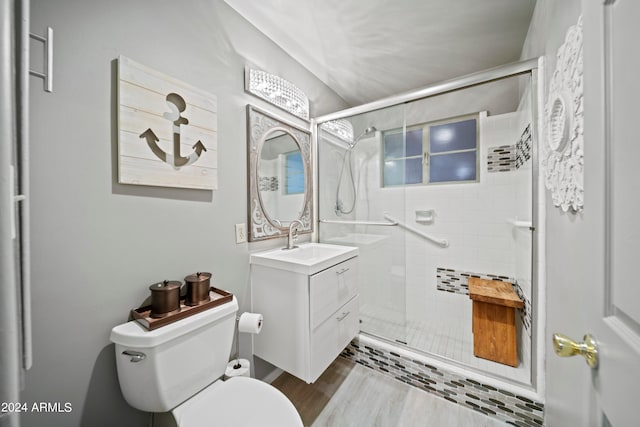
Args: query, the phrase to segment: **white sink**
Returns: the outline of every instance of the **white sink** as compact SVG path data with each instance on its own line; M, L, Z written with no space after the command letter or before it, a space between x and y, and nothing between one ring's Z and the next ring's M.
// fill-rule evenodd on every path
M279 248L251 254L250 259L250 263L254 265L260 265L304 274L311 275L358 255L358 247L316 243L301 244L298 248L287 250Z

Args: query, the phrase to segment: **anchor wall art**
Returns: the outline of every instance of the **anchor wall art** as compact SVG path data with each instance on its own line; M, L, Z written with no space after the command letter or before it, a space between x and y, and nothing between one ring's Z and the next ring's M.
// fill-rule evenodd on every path
M118 169L119 183L127 184L217 190L217 101L215 96L136 62L121 55L118 59L118 103L119 107L118 122Z

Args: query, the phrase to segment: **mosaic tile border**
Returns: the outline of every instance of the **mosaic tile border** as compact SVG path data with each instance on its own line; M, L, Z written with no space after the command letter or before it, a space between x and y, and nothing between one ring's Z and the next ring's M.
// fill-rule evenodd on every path
M531 159L532 147L532 137L530 127L530 123L525 129L522 134L519 140L516 144L515 161L515 168L518 169L524 165L527 161Z
M341 357L352 361L366 367L392 377L400 381L460 405L513 425L525 427L535 427L544 425L544 404L516 394L506 390L498 388L399 354L385 349L363 344L356 338L341 352Z
M524 328L529 336L531 336L532 313L531 308L531 301L525 294L522 288L515 278L490 274L484 274L437 267L436 272L436 284L438 290L453 293L464 295L468 295L468 279L471 277L507 282L512 283L515 291L519 297L524 301L524 308L518 310Z
M503 276L462 271L451 269L437 267L436 272L436 281L438 290L466 295L468 295L468 279L471 277L505 282L516 283L516 279L507 276Z
M521 300L523 300L524 304L523 308L516 311L518 312L524 328L530 338L531 336L532 312L530 299L526 296L520 284L516 282L514 285L514 290Z
M505 145L494 147L489 147L487 153L487 172L505 172L514 171L522 167L527 161L531 159L532 147L531 125L528 124L522 133L518 141L513 145Z
M488 148L487 161L487 171L491 173L494 172L507 172L515 170L516 152L516 145L505 145L501 146Z

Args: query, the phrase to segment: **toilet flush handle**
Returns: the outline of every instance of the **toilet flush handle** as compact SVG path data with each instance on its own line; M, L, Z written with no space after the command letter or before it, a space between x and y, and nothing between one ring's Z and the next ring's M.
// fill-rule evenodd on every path
M129 356L131 357L130 362L135 363L139 362L145 359L147 357L144 353L136 351L128 350L126 350L121 353L124 355Z

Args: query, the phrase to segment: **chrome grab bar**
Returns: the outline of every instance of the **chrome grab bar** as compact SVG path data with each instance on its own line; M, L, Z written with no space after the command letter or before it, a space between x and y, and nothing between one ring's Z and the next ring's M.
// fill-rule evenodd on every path
M394 222L401 227L423 238L444 248L449 246L449 242L445 239L438 239L428 235L419 230L400 222L396 220L392 217L386 214L385 213L384 218Z
M334 220L320 219L319 221L320 223L335 224L361 225L384 226L397 226L399 222L395 221L389 222L373 221L369 221L347 220Z
M415 234L444 248L449 246L449 242L444 239L437 239L426 234L421 231L400 222L389 215L385 214L384 217L388 222L369 221L347 220L334 220L320 219L319 223L337 224L360 225L387 226L399 226Z

